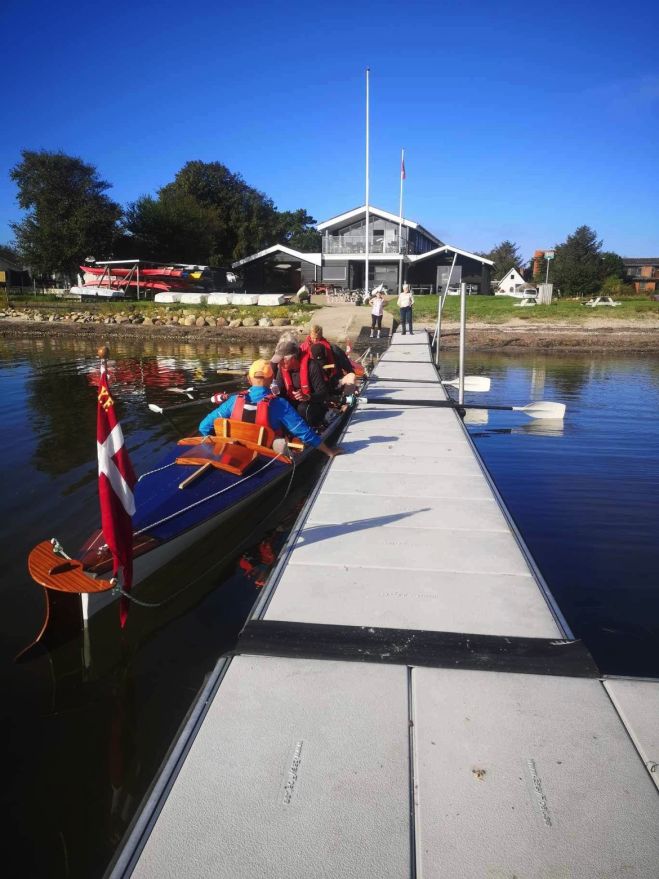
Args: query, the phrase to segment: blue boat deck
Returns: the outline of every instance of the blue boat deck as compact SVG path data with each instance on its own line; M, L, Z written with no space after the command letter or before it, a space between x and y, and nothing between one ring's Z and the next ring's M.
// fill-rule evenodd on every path
M659 800L654 769L659 758L659 683L601 679L581 644L575 643L491 485L457 413L450 409L404 405L406 399L446 400L432 365L425 335L395 337L377 368L369 405L356 411L341 443L349 453L334 460L316 490L240 641L238 655L220 664L114 869L113 876L176 877L423 877L427 879L550 879L659 876ZM399 399L400 405L377 405L377 396Z

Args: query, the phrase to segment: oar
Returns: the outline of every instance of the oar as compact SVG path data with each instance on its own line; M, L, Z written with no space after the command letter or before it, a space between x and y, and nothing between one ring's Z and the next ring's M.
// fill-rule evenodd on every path
M484 376L464 376L464 390L471 392L489 392L491 387L491 378ZM442 380L442 385L458 388L459 386L459 379L451 380Z
M519 411L531 417L541 419L562 419L566 410L565 404L545 401L540 401L522 406L509 406L478 404L460 404L456 401L451 400L445 401L421 400L398 400L391 398L366 398L369 403L402 406L417 406L439 408L495 410L504 411Z
M168 392L187 395L190 399L194 399L190 394L195 393L202 392L208 389L213 389L229 385L236 384L235 378L223 382L201 387L195 387L193 386L186 388L171 387L164 389Z
M491 382L490 377L480 376L465 376L464 383L464 390L471 392L486 392L490 390ZM430 384L437 385L437 380L433 379L428 380L378 377L371 377L370 381L374 383L379 382L383 382L425 384ZM459 387L459 379L442 381L441 384L446 386Z
M166 408L161 407L154 403L149 403L148 406L149 410L157 414L165 414L192 406L203 404L212 405L213 401L209 398L201 398L187 402L166 407Z

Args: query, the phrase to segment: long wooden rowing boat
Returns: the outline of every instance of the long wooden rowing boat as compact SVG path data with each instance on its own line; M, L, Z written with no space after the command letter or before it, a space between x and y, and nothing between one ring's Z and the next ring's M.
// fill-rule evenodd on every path
M184 438L171 446L154 468L141 476L135 488L135 514L133 518L133 578L131 596L139 601L139 584L278 484L286 482L292 476L292 469L305 461L314 449L293 441L272 448L274 436L269 429L219 418L215 424L216 436ZM101 531L96 529L82 547L76 559L66 555L56 540L44 540L29 553L28 566L32 578L46 590L46 617L38 641L48 625L51 608L64 593L78 593L80 597L80 619L83 624L94 614L121 596L122 584L112 579L112 556ZM329 443L340 433L353 408L347 406L344 411L333 410L320 438Z

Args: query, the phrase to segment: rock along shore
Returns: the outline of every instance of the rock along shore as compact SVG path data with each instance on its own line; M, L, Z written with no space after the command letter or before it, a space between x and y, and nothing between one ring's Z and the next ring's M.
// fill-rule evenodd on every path
M305 324L295 325L287 318L271 318L232 320L208 315L190 314L180 319L162 319L141 315L109 317L81 310L64 315L47 313L46 307L40 311L5 308L0 311L0 337L40 338L47 337L87 336L91 338L156 338L163 341L197 340L236 343L275 342L285 329L305 336L310 322L323 326L326 337L343 345L350 338L353 344L369 341L370 314L362 306L320 307ZM633 321L601 317L584 324L555 323L551 324L513 320L505 324L485 324L469 322L467 332L469 350L551 351L570 352L584 351L597 352L624 351L659 354L659 322L655 320ZM445 322L442 329L442 344L445 349L457 348L459 343L459 328L456 322ZM385 313L384 327L391 328L391 316ZM425 325L418 322L415 327L419 330Z

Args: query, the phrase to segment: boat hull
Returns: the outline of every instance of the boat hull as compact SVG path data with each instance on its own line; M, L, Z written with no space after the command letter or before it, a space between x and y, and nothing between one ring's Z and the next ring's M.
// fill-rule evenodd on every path
M204 489L204 475L184 493L177 490L176 484L181 478L181 469L164 467L154 471L157 482L155 487L147 490L150 494L140 503L139 493L135 496L140 519L136 516L136 535L141 529L145 538L153 540L146 550L134 557L132 595L140 601L139 585L242 511L281 484L285 485L291 477L291 466L278 461L262 462L259 458L260 465L253 475L255 482L216 472L208 475L208 484ZM116 591L90 594L84 618L92 616L117 600L119 596ZM322 434L323 441L330 441L342 431L351 412L346 412L334 420ZM82 551L83 561L94 558L94 547L99 541L91 539ZM305 462L314 450L308 447L296 456L296 468ZM107 566L95 572L90 561L86 570L94 576L108 577ZM167 600L168 595L154 597L150 594L147 600L157 604ZM213 492L221 484L218 480L224 480L226 496L222 490ZM182 500L186 503L181 510L172 509L172 504L181 504ZM140 527L145 520L155 523L145 528ZM205 501L210 501L208 510Z

